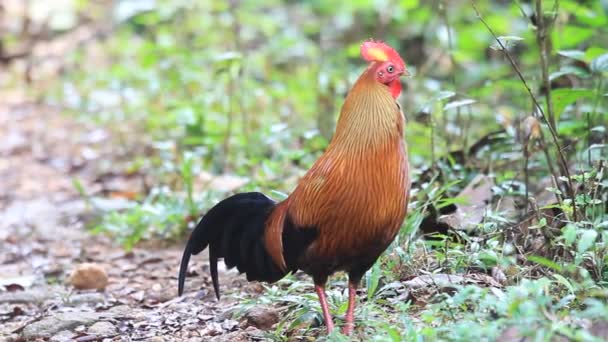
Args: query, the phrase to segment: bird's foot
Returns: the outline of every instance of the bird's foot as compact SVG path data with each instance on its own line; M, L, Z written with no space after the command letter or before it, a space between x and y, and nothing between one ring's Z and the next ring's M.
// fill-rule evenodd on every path
M352 335L354 329L354 325L353 323L349 323L347 322L345 326L342 329L342 334L348 336Z

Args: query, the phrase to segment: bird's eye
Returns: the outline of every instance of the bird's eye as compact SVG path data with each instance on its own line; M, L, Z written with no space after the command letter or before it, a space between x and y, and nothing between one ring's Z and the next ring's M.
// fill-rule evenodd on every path
M390 64L387 68L387 72L389 73L393 73L394 71L394 67L391 65Z

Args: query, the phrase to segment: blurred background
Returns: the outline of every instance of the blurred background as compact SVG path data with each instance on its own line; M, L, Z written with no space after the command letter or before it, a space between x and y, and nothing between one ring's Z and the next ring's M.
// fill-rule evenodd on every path
M162 246L182 240L199 215L221 198L234 191L259 190L281 200L328 145L343 98L365 66L359 55L359 44L370 37L385 41L401 53L412 75L403 79L404 90L399 100L407 117L406 138L414 171L412 210L392 251L375 272L391 279L407 279L420 272L480 270L487 273L499 266L507 284L566 270L561 262L585 269L588 274L575 278L604 288L608 279L606 185L607 132L608 8L607 0L503 1L418 0L328 1L4 0L0 2L0 111L1 157L0 208L7 209L16 198L34 198L60 190L68 192L56 198L81 198L87 209L80 217L87 232L102 233L128 249L144 242ZM419 251L429 249L438 254L422 258ZM435 236L430 240L418 239L421 233ZM44 166L54 171L31 171Z
M443 170L448 179L463 179L459 186L448 189L454 194L480 171L493 171L498 185L523 181L523 172L512 163L520 160L524 136L520 126L530 116L528 131L541 119L534 112L530 97L499 46L468 1L352 1L334 5L323 1L205 1L3 0L0 51L4 103L17 103L26 99L44 104L78 120L93 122L111 132L113 149L124 155L120 162L107 164L115 172L139 173L150 179L150 188L166 183L173 190L185 190L184 168L194 175L231 174L239 177L225 179L234 185L288 192L329 142L342 99L365 65L359 57L359 43L368 38L385 40L402 54L413 76L404 80L405 88L400 100L408 118L407 135L411 160L417 170ZM593 127L605 124L602 74L593 70L592 61L607 52L607 1L567 1L544 3L545 12L554 20L549 38L548 78L553 97L556 127L573 162L598 158L605 148L584 148L605 141L605 131ZM542 100L546 90L539 58L539 45L535 29L535 3L524 1L482 1L476 5L484 19L512 55L533 93ZM530 159L530 175L534 180L547 176L547 158L536 152ZM198 186L195 197L200 198L202 188ZM148 195L137 190L140 199Z

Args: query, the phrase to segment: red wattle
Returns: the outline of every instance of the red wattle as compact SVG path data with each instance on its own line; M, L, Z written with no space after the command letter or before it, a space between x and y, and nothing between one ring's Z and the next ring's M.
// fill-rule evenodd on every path
M392 96L396 99L400 94L402 89L402 85L399 79L396 79L388 83L388 86L390 90Z

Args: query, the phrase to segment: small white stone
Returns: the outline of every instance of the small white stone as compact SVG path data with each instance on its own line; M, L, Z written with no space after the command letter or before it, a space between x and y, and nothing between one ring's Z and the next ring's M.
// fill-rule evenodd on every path
M101 321L95 323L88 328L87 333L91 335L104 336L109 336L113 335L117 333L117 329L116 328L112 323L105 321Z

